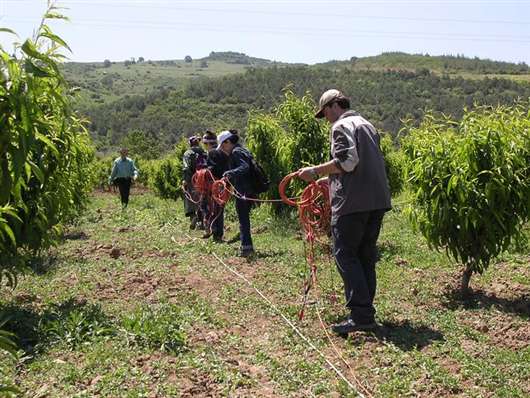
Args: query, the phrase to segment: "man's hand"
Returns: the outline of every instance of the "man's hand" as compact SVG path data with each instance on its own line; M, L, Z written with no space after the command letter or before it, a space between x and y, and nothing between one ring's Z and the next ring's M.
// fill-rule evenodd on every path
M223 177L229 179L229 180L233 178L233 173L231 171L227 171L223 173Z
M316 180L318 177L313 167L306 167L299 170L298 169L297 175L299 178L307 182L311 182Z

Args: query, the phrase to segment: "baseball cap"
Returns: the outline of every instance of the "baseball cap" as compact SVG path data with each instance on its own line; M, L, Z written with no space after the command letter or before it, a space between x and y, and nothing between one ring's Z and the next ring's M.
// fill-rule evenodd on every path
M221 149L221 145L228 139L234 135L232 132L226 130L224 131L223 131L218 135L217 140L218 145L217 148L218 150Z
M201 137L194 135L190 137L189 138L188 140L190 145L196 142L198 143L201 139Z
M347 98L343 93L336 89L330 89L323 93L319 101L319 109L317 113L316 111L315 117L318 118L322 118L324 117L323 110L325 107L327 105L332 101L336 99Z
M217 144L217 138L215 133L207 129L202 138L203 139L203 143L208 144Z

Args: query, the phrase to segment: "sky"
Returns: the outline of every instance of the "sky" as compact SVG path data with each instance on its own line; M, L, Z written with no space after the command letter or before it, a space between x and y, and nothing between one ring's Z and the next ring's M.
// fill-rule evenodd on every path
M451 54L530 64L530 0L503 1L428 0L424 1L284 0L209 1L203 0L62 0L55 5L68 8L62 11L71 21L52 21L49 26L71 46L72 54L67 54L71 61L121 61L142 56L145 60L182 59L188 54L193 58L205 57L212 51L237 51L251 56L285 62L315 63L375 55L390 51L436 55ZM0 28L10 28L18 33L19 39L0 31L0 45L11 51L13 41L28 38L39 24L48 3L44 0L0 0Z

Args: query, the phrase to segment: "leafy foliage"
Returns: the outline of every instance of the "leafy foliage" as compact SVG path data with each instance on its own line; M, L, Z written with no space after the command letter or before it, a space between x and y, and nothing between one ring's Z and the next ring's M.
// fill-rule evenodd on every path
M0 352L7 355L13 359L17 359L17 346L13 340L15 336L13 333L0 329ZM9 394L16 394L21 392L18 389L10 384L4 384L4 380L6 377L4 373L4 369L0 366L0 395L5 396L13 396ZM8 319L4 319L0 321L0 328L4 326Z
M302 97L297 97L293 92L288 90L284 95L284 100L275 108L272 114L256 111L250 112L248 120L246 141L249 148L266 172L273 183L265 198L275 199L279 197L278 184L284 176L305 166L314 165L326 162L329 158L329 123L321 122L314 117L315 104L310 94L306 94ZM382 150L385 158L392 194L398 194L402 190L404 182L404 155L395 148L389 135L384 135L382 141ZM300 190L302 182L295 182L294 190ZM276 205L276 211L284 207Z
M176 199L182 196L183 166L182 160L185 151L187 150L188 146L187 140L184 137L176 146L173 154L166 157L158 162L154 168L151 184L157 194L163 198Z
M156 309L145 307L139 309L135 312L125 317L122 322L122 328L128 341L137 345L167 351L173 353L178 353L184 349L186 340L185 334L180 325L177 323L181 316L179 308L173 305L166 304Z
M76 305L75 301L69 300L65 304L49 309L43 317L39 326L39 332L46 344L63 344L72 350L82 345L90 343L93 339L114 334L111 323L102 311L101 307L97 304L82 306Z
M385 166L390 189L392 196L396 196L403 191L405 180L405 166L406 160L403 152L394 146L391 136L388 134L381 134L381 148L385 161Z
M102 158L96 158L92 164L92 174L94 182L93 186L98 189L105 190L108 185L108 179L111 173L112 169L112 165L113 159L110 157L106 157Z
M68 48L65 42L51 31L44 20L33 39L29 39L16 48L14 56L0 48L0 113L2 133L0 139L0 181L2 188L0 192L0 253L1 257L0 276L10 275L8 281L11 285L15 284L13 267L21 264L21 255L29 251L37 251L52 244L59 234L61 223L71 218L83 207L91 182L86 174L94 153L83 121L73 113L68 98L70 93L57 64L64 58L59 49ZM63 18L51 5L45 18Z
M466 111L461 122L428 115L419 127L408 127L408 134L403 143L410 164L408 176L413 192L413 206L410 213L413 220L432 246L445 249L450 256L466 265L462 287L466 290L472 272L482 273L494 258L507 248L515 240L520 237L524 223L530 219L530 114L528 102L511 107L481 108L474 111Z
M247 143L249 148L263 168L273 183L271 188L264 197L275 200L279 197L278 190L278 184L285 175L307 165L318 164L326 160L329 152L329 145L326 131L327 125L318 121L314 116L314 103L312 97L308 94L298 98L292 91L288 90L284 93L284 100L269 114L255 111L250 113L247 128ZM276 206L277 210L283 206Z

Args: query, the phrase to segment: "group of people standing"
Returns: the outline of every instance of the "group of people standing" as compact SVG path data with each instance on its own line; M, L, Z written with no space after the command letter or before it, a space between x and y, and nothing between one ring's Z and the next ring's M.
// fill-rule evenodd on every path
M252 162L252 154L241 145L238 130L224 130L217 136L214 132L207 130L202 137L195 135L189 138L189 149L183 154L183 187L185 192L184 203L185 215L190 218L190 229L200 229L205 231L203 238L208 238L212 237L215 242L223 242L224 228L224 207L207 197L199 195L193 185L193 175L199 170L207 168L215 179L227 178L238 193L235 202L235 206L239 221L240 256L248 257L255 253L251 233L250 214L253 202L248 200L256 197L253 187L250 169ZM139 173L133 160L127 156L129 151L123 147L120 152L120 157L114 160L108 184L118 186L123 210L128 206L130 189L133 181L137 179Z
M241 145L238 131L233 129L222 131L218 136L209 130L202 136L193 136L189 138L190 148L183 154L184 187L185 193L184 206L186 216L190 218L190 229L205 229L204 239L212 236L214 241L223 242L224 224L224 208L208 197L199 195L193 185L193 175L199 170L207 168L212 174L215 179L227 178L239 194L235 199L235 205L239 223L240 256L249 257L254 253L254 249L251 235L250 214L253 202L249 200L256 196L251 179L250 169L252 161L252 154Z
M378 133L372 124L350 108L350 100L340 91L332 89L322 94L315 118L325 118L331 125L330 140L331 146L330 161L298 170L298 177L308 183L322 177L329 180L331 207L331 234L336 265L343 280L346 305L350 313L346 320L331 326L336 333L343 334L358 330L369 330L375 327L375 309L373 304L376 290L377 241L385 212L391 208L390 192ZM213 202L195 196L192 180L194 173L202 168L208 168L216 180L226 176L238 193L235 205L239 221L240 237L240 255L246 257L254 253L250 224L250 213L255 196L251 167L253 159L249 151L242 146L236 130L225 130L217 136L208 130L203 137L195 136L189 138L190 147L184 155L184 187L187 193L184 210L191 221L191 228L205 228L205 237L211 237L218 242L223 241L224 219L224 209ZM139 174L126 152L114 162L111 180L118 183L124 206L128 204L128 192L131 180Z

